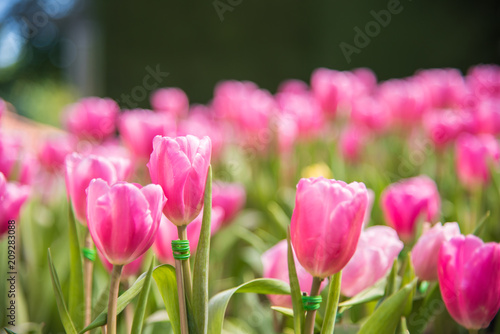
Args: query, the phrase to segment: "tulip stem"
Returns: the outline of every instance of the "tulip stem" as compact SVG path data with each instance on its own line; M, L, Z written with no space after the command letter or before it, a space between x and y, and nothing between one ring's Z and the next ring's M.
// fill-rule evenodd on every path
M469 329L469 333L472 334L477 334L480 332L476 329Z
M116 334L117 320L117 302L119 291L120 278L122 273L123 265L114 265L111 273L110 288L109 299L108 304L107 327L107 334Z
M85 297L84 301L85 313L85 327L91 323L92 298L93 264L93 261L84 256L84 291ZM94 246L92 238L88 230L87 230L85 242L85 248L89 249L93 249Z
M181 261L182 265L183 276L184 284L184 289L186 297L191 302L192 290L191 270L190 265L189 258ZM187 229L186 231L187 226L179 226L177 227L178 231L178 238L181 240L188 240L187 237Z
M304 332L306 334L312 334L314 333L314 329L316 310L312 310L307 312L305 323ZM310 293L310 296L317 296L319 293L320 286L323 279L318 277L314 277L313 280Z
M180 259L175 259L176 276L177 282L178 297L179 305L179 313L181 330L181 334L188 334L187 314L186 305L185 288L184 283L182 266L184 261L178 260Z

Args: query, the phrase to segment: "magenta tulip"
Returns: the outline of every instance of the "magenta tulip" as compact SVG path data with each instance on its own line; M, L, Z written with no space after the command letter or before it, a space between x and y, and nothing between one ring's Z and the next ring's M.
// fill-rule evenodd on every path
M484 98L478 101L476 105L473 107L472 112L474 120L475 132L478 133L486 133L498 136L500 133L500 94L493 98Z
M466 328L474 330L487 327L500 309L500 243L485 243L477 237L472 235L465 236L460 235L443 244L440 250L438 260L438 277L442 297L448 311L454 320Z
M154 110L164 112L176 118L181 118L186 116L188 112L189 108L189 101L187 96L183 90L179 88L162 88L155 91L151 96L151 105Z
M0 172L4 174L7 179L12 179L15 165L17 164L22 154L22 141L20 137L9 133L2 132L0 135Z
M160 186L151 184L141 188L137 185L124 182L118 182L111 186L105 181L101 179L95 179L90 182L87 192L87 217L89 232L97 248L108 261L114 265L124 265L132 262L148 250L154 241L161 218L163 206L167 200L164 195Z
M345 107L350 105L354 91L354 81L358 79L350 72L344 72L323 68L319 68L312 73L311 80L311 89L313 94L319 103L324 113L331 116L335 116L339 107Z
M423 125L427 135L438 149L443 149L448 144L454 141L465 129L466 131L468 125L471 121L468 114L460 110L447 109L445 110L431 110L426 113L423 118Z
M355 251L361 231L368 200L367 190L364 184L355 182L348 184L342 181L331 180L320 177L316 178L302 179L298 183L294 210L291 221L291 239L299 262L313 277L324 278L339 272L348 263Z
M500 66L496 65L478 65L473 67L468 71L466 79L467 85L472 92L475 96L480 98L498 96L500 95Z
M187 225L198 216L203 206L203 200L207 175L211 157L211 142L209 137L204 137L200 139L189 134L188 136L175 138L156 136L153 141L153 149L148 166L152 182L160 185L168 199L164 209L165 216L177 226Z
M352 101L351 112L351 120L355 125L364 127L374 132L379 133L383 132L390 126L391 120L388 108L381 100L373 97L367 97L365 96Z
M65 113L65 122L67 130L82 139L101 141L111 136L114 132L116 128L116 122L119 111L119 106L114 100L107 98L91 97L87 97L68 107Z
M460 234L460 230L459 226L456 222L443 224L438 223L431 228L429 224L425 224L423 233L413 248L411 258L415 271L416 276L422 280L435 281L438 279L438 259L437 255L443 243Z
M403 242L399 239L396 231L387 226L372 226L361 232L361 235L355 253L342 272L342 276L341 291L344 296L351 297L376 283L377 281L385 276L392 266L394 261L404 246Z
M387 224L394 228L398 233L399 237L406 242L411 241L415 234L416 226L420 219L430 222L435 221L439 215L440 205L440 197L436 185L433 180L425 176L419 176L400 181L400 182L392 184L386 188L382 194L381 200L381 204Z
M4 175L0 171L0 237L6 233L9 228L9 220L17 220L22 206L27 199L30 193L30 188L25 185L20 185L16 183L7 181Z
M287 257L288 252L287 241L283 240L262 254L261 258L263 266L263 277L266 278L278 279L283 281L289 283L289 277ZM295 265L301 291L309 291L313 280L313 278L299 263L295 257L294 259ZM277 306L291 308L292 306L292 300L290 295L267 295L273 306ZM321 289L323 289L328 281L324 280L321 285Z
M125 280L130 277L137 276L140 272L145 254L143 254L136 259L129 263L124 266L121 275L121 280ZM99 250L98 252L97 252L102 263L106 270L111 273L113 268L113 264L110 263Z
M246 196L245 188L241 185L237 183L233 183L215 182L212 189L212 205L221 207L224 212L222 222L223 226L231 222L239 212L245 204Z

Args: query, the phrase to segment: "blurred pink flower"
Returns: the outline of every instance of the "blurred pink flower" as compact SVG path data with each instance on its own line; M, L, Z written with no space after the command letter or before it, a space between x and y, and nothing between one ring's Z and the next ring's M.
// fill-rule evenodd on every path
M475 96L479 98L488 97L500 97L500 66L496 65L478 65L469 69L466 78L466 82L469 88Z
M391 120L388 107L381 101L375 98L366 96L353 100L351 112L351 120L355 125L364 127L374 132L379 133L384 132L390 125Z
M223 210L223 215L222 224L226 225L232 221L243 207L245 203L246 199L246 193L245 189L241 184L237 183L214 182L212 190L212 205L215 207L221 207Z
M339 149L342 156L346 161L350 162L354 162L358 161L362 154L364 148L369 137L367 132L364 128L357 126L347 126L341 134L339 141Z
M423 125L428 137L429 137L437 148L441 149L451 142L453 142L462 132L466 130L471 121L468 114L460 110L455 110L449 109L439 110L433 109L425 113L423 120Z
M176 118L181 118L186 117L189 109L189 102L188 98L186 94L182 89L173 87L175 88L162 88L155 91L151 96L151 101L152 109L158 111L165 112Z
M4 174L0 172L0 238L8 231L10 220L17 220L22 206L27 199L30 193L30 188L25 185L20 185L14 182L7 182Z
M355 88L353 90L354 82L357 78L350 72L344 72L323 68L319 68L314 70L311 77L311 89L314 96L325 114L331 116L335 116L339 107L345 107L350 105Z
M452 108L461 105L463 99L467 92L467 89L464 78L459 70L451 68L444 68L442 69L431 69L419 71L415 76L416 80L421 83L428 92L430 107L435 108Z
M309 138L318 136L325 122L324 122L322 110L317 102L307 91L303 93L280 93L276 95L276 101L281 114L294 120L300 137L305 138Z
M47 138L41 145L38 150L38 160L41 166L47 171L51 173L58 172L64 170L66 156L76 150L76 139L72 135L66 134L61 135L55 136Z

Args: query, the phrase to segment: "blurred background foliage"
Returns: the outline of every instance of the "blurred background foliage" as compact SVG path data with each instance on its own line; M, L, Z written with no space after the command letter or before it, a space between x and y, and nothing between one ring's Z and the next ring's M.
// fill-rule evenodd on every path
M0 96L14 104L21 114L45 123L58 124L60 108L79 97L89 95L109 96L119 101L122 107L130 109L131 104L123 103L123 94L130 94L136 86L142 86L148 67L170 73L158 86L177 86L186 91L192 102L209 103L215 83L225 79L250 80L273 92L281 81L292 77L308 81L313 68L324 67L345 70L360 67L372 68L380 80L411 75L420 68L455 67L465 72L472 64L500 62L500 2L493 0L453 0L297 1L250 1L246 0L172 1L148 0L144 1L22 0L5 0L0 3ZM364 31L367 23L374 20L371 11L378 12L387 8L391 2L399 3L400 13L391 15L390 23L384 27L348 62L339 46L343 42L355 46L355 26ZM149 89L144 96L137 95L133 106L149 107Z

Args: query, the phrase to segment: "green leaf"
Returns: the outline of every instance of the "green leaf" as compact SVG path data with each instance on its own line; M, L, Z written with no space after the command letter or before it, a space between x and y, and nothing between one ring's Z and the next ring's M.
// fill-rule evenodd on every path
M155 269L153 273L153 277L162 296L168 316L170 320L174 334L180 334L180 324L179 303L177 291L177 284L175 268L170 265L161 265Z
M436 282L427 291L426 295L422 302L418 301L414 302L412 313L407 317L407 326L410 333L415 334L419 334L424 333L427 323L436 315L444 309L444 304L441 297L439 286Z
M199 333L206 333L208 322L208 288L210 241L211 231L211 218L212 196L212 171L211 166L209 166L204 197L204 207L201 230L196 254L193 275L193 308L194 318L196 322Z
M479 236L484 228L485 224L487 220L490 215L490 211L487 211L479 221L472 234L476 236Z
M60 284L59 279L52 260L50 249L48 249L48 259L51 277L53 288L60 317L62 323L65 329L66 333L72 334L76 334L77 332L75 328L74 324L70 316L67 308L65 303Z
M8 334L16 334L16 333L9 329L5 328L4 327L4 331Z
M69 297L68 302L69 314L74 321L76 328L83 328L84 312L84 293L83 270L81 251L77 229L71 203L68 204L69 237L70 265Z
M405 268L402 279L401 286L405 286L411 282L416 278L415 273L413 265L411 259L411 252L408 252L405 259ZM411 291L411 292L404 310L404 315L407 316L411 313L413 302L413 297L415 293L416 287Z
M107 309L107 306L109 298L109 287L107 287L102 290L92 310L92 316L95 317Z
M305 321L305 315L302 300L302 295L298 279L294 258L293 249L291 243L290 232L290 228L288 228L287 231L288 257L288 268L290 285L292 301L293 311L297 316L293 317L294 325L294 330L295 334L301 334L303 325Z
M121 313L128 304L138 295L142 288L145 282L146 273L143 273L134 283L131 287L120 296L117 301L117 315ZM107 308L96 317L92 323L79 332L81 334L98 327L105 325L107 322Z
M358 305L377 300L383 297L385 292L385 288L387 281L386 277L376 282L373 286L362 291L350 299L340 303L339 305L341 308L339 312L342 313L353 306Z
M277 203L273 201L268 204L267 208L269 212L274 219L274 220L277 224L281 233L286 234L289 225L290 219L283 210L281 206Z
M330 285L329 289L326 309L325 314L325 318L322 327L322 333L329 334L334 333L334 330L337 314L338 305L340 294L342 271L340 271L332 277L330 281Z
M244 283L237 287L221 292L210 299L209 306L209 314L208 333L213 334L220 334L222 330L226 308L232 296L236 293L247 293L270 294L290 294L290 288L288 284L282 281L274 279L262 279L257 279Z
M403 315L405 306L418 280L414 279L413 281L406 285L397 292L389 297L379 306L362 326L358 334L373 334L388 333L386 334L394 333L400 320L402 315Z
M397 279L398 265L398 261L399 260L395 259L391 270L388 277L384 298L386 299L390 296L396 291L397 291Z
M149 268L146 274L143 287L140 294L138 302L136 308L132 325L131 329L131 333L137 334L141 334L142 330L147 303L147 300L150 292L152 276L154 264L154 257L153 257Z

